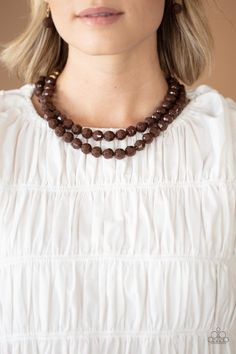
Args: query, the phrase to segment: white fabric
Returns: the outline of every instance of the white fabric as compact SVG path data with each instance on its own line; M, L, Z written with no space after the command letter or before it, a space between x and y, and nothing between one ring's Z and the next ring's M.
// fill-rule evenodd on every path
M157 138L134 156L122 160L99 158L84 154L56 136L45 120L38 115L30 99L34 88L34 84L26 84L17 89L0 91L0 354L236 354L236 102L207 85L200 85L187 91L190 102L172 124ZM218 326L230 340L224 344L209 344L208 339ZM126 147L127 141L96 142L103 147ZM141 133L128 140L132 146Z

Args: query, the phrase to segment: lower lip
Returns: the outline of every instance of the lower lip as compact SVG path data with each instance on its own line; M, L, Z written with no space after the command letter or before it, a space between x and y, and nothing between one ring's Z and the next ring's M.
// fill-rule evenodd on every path
M103 16L91 17L81 16L83 17L78 16L79 19L90 25L102 24L111 24L118 20L122 15L123 14L115 14L117 15Z

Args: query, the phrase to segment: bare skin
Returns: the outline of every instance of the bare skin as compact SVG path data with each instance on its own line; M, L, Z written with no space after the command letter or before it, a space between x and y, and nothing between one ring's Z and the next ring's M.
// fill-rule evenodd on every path
M88 127L95 127L122 128L133 125L152 113L163 100L168 88L164 74L160 67L157 49L157 36L156 32L162 20L165 0L124 0L113 4L103 3L98 5L112 7L124 12L120 19L111 25L89 26L74 15L86 8L94 6L88 1L79 1L76 7L72 0L44 0L50 7L54 23L60 35L69 45L69 52L67 62L57 81L54 103L59 111L65 114L75 122ZM32 101L38 113L42 115L37 99L33 97Z

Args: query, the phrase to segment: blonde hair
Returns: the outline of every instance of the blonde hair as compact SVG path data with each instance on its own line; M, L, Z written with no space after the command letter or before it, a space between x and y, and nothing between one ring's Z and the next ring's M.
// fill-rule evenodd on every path
M173 0L166 0L163 18L161 23L157 31L157 42L159 59L161 68L166 76L171 75L188 85L193 84L200 76L206 68L212 69L214 42L213 37L208 22L202 0L182 0L183 9L181 13L174 15L172 9ZM29 20L25 30L18 37L2 46L3 50L0 54L0 61L11 74L16 74L17 78L21 80L25 83L32 83L36 81L40 75L46 76L56 69L62 71L66 63L68 54L68 44L61 38L56 29L52 30L45 29L42 22L46 14L47 2L40 0L29 0L31 12Z

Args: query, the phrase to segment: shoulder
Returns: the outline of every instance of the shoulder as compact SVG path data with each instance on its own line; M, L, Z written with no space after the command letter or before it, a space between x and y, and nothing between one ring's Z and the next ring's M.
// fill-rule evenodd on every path
M0 114L5 112L9 109L13 107L17 107L20 106L25 103L25 97L27 97L27 93L31 91L32 91L32 84L26 84L16 88L6 90L2 89L0 91Z
M203 154L205 162L210 161L222 169L225 167L227 171L227 175L236 177L236 101L232 98L224 95L216 89L208 85L202 84L190 90L187 90L190 99L188 119L187 119L189 131L192 140L197 139L198 144L197 145L199 150L204 152Z
M216 131L221 129L222 137L224 134L228 134L235 138L236 138L236 102L233 98L225 96L218 90L208 85L202 84L198 86L189 90L188 91L188 95L191 100L190 107L191 114L198 120L198 124L203 124L204 129L211 129Z

